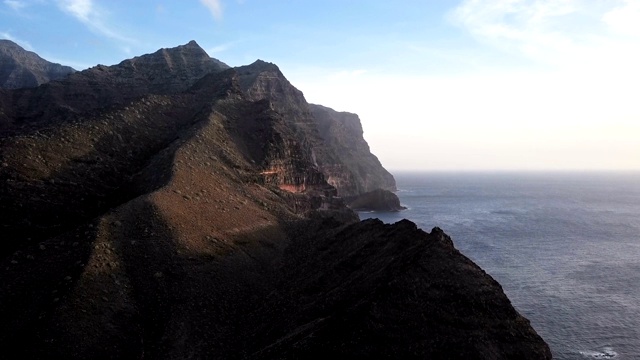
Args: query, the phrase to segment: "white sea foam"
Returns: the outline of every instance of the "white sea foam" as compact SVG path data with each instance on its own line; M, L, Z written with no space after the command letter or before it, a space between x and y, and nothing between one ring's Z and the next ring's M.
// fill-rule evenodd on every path
M617 357L619 355L612 348L608 347L607 347L605 348L604 348L600 351L590 351L592 350L584 351L580 351L580 354L586 357L594 359L613 359Z

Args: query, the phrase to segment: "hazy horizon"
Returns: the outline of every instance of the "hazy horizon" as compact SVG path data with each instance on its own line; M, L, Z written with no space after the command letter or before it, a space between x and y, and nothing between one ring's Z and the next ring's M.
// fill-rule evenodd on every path
M290 82L304 93L308 102L359 114L370 149L390 171L416 170L435 171L640 171L640 109L637 105L637 86L640 76L640 0L585 1L523 0L468 0L452 2L409 1L392 3L383 1L263 2L252 0L206 0L139 2L120 2L92 0L3 0L0 4L0 38L9 39L49 60L82 69L99 64L112 65L129 58L196 40L209 55L235 67L260 59L277 64Z

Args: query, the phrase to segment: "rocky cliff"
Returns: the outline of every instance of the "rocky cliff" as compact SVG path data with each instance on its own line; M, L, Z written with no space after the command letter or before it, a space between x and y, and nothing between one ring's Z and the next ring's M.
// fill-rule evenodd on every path
M323 106L308 104L303 94L288 81L276 65L259 60L252 64L237 68L242 89L251 100L268 100L273 110L283 115L288 120L288 126L298 134L302 146L313 156L315 166L324 174L326 181L335 188L339 196L353 196L379 188L395 191L395 180L372 153L363 137L363 133L359 118L354 114L338 112Z
M427 234L407 221L388 226L376 221L359 222L356 214L347 208L322 173L318 152L331 157L308 110L280 77L269 79L274 66L261 62L247 68L227 69L208 57L195 42L125 61L112 67L95 67L35 88L0 92L0 231L0 340L5 358L121 359L126 358L169 359L199 358L244 359L320 358L333 357L368 358L374 357L452 359L551 359L548 347L510 303L498 283L459 252L439 228Z
M320 135L328 146L340 155L340 161L323 163L321 167L329 183L338 188L340 193L345 196L352 196L380 189L396 191L395 178L383 167L377 157L371 153L368 143L364 140L362 127L359 117L355 114L344 112L338 112L325 106L310 104L310 110L315 120Z
M358 195L344 198L345 203L352 209L359 211L373 211L392 212L404 210L407 208L402 206L398 197L391 191L377 188L378 189Z
M5 89L13 89L34 87L52 80L61 79L76 71L73 68L50 62L43 59L35 53L25 50L10 40L0 40L0 88Z

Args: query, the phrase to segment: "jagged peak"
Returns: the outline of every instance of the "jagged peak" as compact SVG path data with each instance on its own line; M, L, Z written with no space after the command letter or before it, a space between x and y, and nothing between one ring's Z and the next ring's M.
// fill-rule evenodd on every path
M0 39L0 72L0 88L14 89L19 88L27 88L36 87L44 83L54 80L61 79L77 71L73 68L45 60L36 53L25 49L18 44L10 40L4 39Z
M198 43L194 40L190 40L187 44L181 46L188 47L196 47L201 48Z
M260 66L268 66L270 65L278 67L273 63L269 62L260 59L256 59L251 65Z
M265 73L275 73L275 78L284 83L288 84L297 92L302 93L290 84L284 75L275 64L258 59L249 65L240 66L235 68L240 76L240 83L243 90L247 91L250 87L254 86L256 81L262 77ZM269 75L269 81L273 81L273 76Z
M76 70L68 66L57 63L51 62L41 57L36 53L32 51L25 49L21 46L13 41L6 39L0 39L0 50L11 53L17 53L28 54L28 55L43 61L45 61L53 65L62 66L71 70L75 72Z
M151 54L143 55L133 59L141 59L154 57L158 56L175 55L183 55L188 60L195 60L199 61L205 59L209 59L209 57L205 50L202 49L196 42L192 40L189 43L170 48L162 48Z
M267 71L275 71L281 74L281 72L279 68L276 64L259 59L258 59L252 63L251 64L239 67L238 69L253 70L260 72Z

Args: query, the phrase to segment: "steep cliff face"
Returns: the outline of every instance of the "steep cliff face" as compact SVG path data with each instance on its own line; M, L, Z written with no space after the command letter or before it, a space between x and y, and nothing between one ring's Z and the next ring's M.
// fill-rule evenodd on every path
M199 73L196 44L151 54L163 59L153 65L170 72L163 75L168 84L156 79L152 69L145 67L95 69L38 91L3 91L3 112L12 129L0 133L0 232L0 341L4 352L17 358L114 359L130 358L179 359L189 358L258 359L348 357L372 357L472 359L550 359L549 349L511 305L496 282L453 248L452 241L438 229L427 235L408 222L386 225L373 221L361 222L337 197L314 162L314 140L305 137L289 115L299 111L248 96L238 70L215 68L199 77L176 81L171 74ZM97 96L107 89L105 101L82 102L65 96L85 86L95 70L112 75L96 78L90 89ZM25 104L47 100L42 109L69 108L70 117L49 118L48 112L30 112ZM109 91L122 72L130 74L116 99Z
M7 89L12 89L36 87L49 81L61 79L75 72L73 68L50 62L43 59L35 53L25 50L10 40L0 40L0 88Z
M379 188L395 190L395 181L393 177L370 151L368 145L364 139L361 125L357 115L337 112L329 108L307 104L302 92L295 88L284 76L276 65L259 60L252 64L237 68L242 88L250 99L269 101L273 109L288 119L288 124L305 141L304 145L313 155L315 164L331 185L335 187L340 196L352 196Z
M327 181L338 189L340 193L346 196L362 194L377 189L396 191L395 179L382 165L376 156L371 153L368 143L364 139L362 126L360 120L356 114L345 112L338 112L330 108L319 105L310 104L310 109L317 125L318 130L327 145L340 155L340 162L334 163L326 163L322 164L322 170L327 176Z

